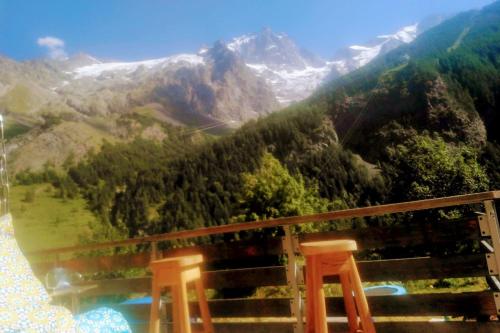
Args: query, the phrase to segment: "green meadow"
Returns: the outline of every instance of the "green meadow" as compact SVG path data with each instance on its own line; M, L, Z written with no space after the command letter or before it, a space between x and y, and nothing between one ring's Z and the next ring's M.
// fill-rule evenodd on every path
M82 238L89 239L92 235L93 229L98 223L94 215L87 209L85 200L80 197L73 199L63 199L57 197L57 190L50 184L36 184L34 185L18 185L12 187L10 195L10 206L13 217L16 236L19 244L24 251L33 251L79 244Z

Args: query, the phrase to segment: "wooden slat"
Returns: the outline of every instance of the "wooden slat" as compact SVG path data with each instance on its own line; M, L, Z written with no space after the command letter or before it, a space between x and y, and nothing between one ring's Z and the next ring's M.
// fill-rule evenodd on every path
M358 265L363 282L396 281L402 281L428 279L469 277L482 277L488 274L486 262L484 255L471 255L467 256L460 256L441 258L419 258L386 260L366 261L359 261ZM287 284L286 275L286 270L284 266L278 266L274 267L254 268L232 270L204 272L204 282L207 288L228 288L268 286L281 286ZM338 278L334 277L325 277L325 283L338 283Z
M193 238L226 233L231 233L248 230L315 222L330 221L341 219L348 219L360 217L375 216L413 211L441 208L480 203L486 200L492 200L500 198L500 191L487 192L432 199L383 205L360 208L348 209L323 213L301 216L287 217L269 220L240 223L235 223L217 226L201 228L194 230L187 230L119 241L114 241L97 244L92 244L81 246L73 246L39 251L30 254L44 255L49 254L81 251L113 247L133 245L152 242Z
M273 267L216 271L203 272L204 287L208 289L233 288L243 288L263 286L279 286L286 285L286 273L285 268L281 266ZM97 285L98 287L85 292L85 296L122 295L134 293L151 293L151 277L142 277L140 278L116 279L97 280L85 282L84 284Z
M401 281L426 279L470 277L481 277L488 274L485 256L480 254L478 255L458 256L439 258L420 258L362 261L357 262L362 280L366 282L393 281ZM268 286L278 286L287 285L285 266L274 266L272 267L263 267L209 271L203 273L205 287L210 288L238 288ZM92 294L121 294L129 292L144 292L149 291L149 286L145 281L150 278L134 278L132 279L119 279L92 281L88 283L102 285L97 289ZM64 262L59 265L82 272L86 272L81 263L67 266ZM115 262L101 261L95 263L91 262L93 268L99 267L100 262L105 267L114 267ZM116 267L143 267L134 262L129 263L124 262ZM338 279L334 277L325 277L325 283L337 283ZM141 289L146 286L148 289Z
M287 284L286 274L286 270L284 266L276 266L274 267L265 267L257 268L239 269L216 271L206 272L203 274L204 284L207 288L219 289L217 288L240 288L264 286L281 286Z
M445 293L423 294L396 296L378 296L368 297L369 306L371 311L374 316L439 316L443 315L454 316L467 316L474 317L480 315L492 315L496 314L496 309L494 301L493 292L484 292L460 293ZM329 315L344 313L344 306L342 298L327 298L327 306Z
M475 292L471 293L443 293L396 296L367 296L372 316L393 316L410 317L433 316L462 316L475 317L481 315L496 315L496 309L492 292ZM291 317L290 306L290 298L272 298L268 299L243 299L209 300L210 312L213 318L247 318L270 317ZM329 317L345 316L343 297L328 297L327 301L327 313ZM147 318L150 307L147 303L139 305L126 305L126 307L133 307L135 318ZM199 316L198 304L190 301L190 312L192 316ZM166 308L167 313L171 315L171 304L167 303Z
M375 325L378 332L387 333L421 333L423 332L430 333L496 333L500 332L500 324L496 322L481 323L475 322L464 322L457 321L453 322L394 322L376 323ZM334 332L338 332L341 327L346 325L328 325L331 326L339 326L334 328Z
M497 322L484 323L470 322L384 322L375 324L377 332L386 333L420 333L424 332L429 333L495 333L500 332L500 324ZM294 333L292 324L286 323L222 323L214 325L217 333L232 333L236 332L241 333ZM348 333L347 324L336 323L329 323L329 329L333 332Z
M217 271L209 271L203 273L204 286L208 289L235 288L242 288L268 286L281 286L286 285L286 272L284 266L271 267L244 269L227 270ZM134 293L151 293L151 277L142 277L139 278L96 280L86 282L83 284L97 285L98 287L86 292L85 296L122 295Z
M205 263L210 263L212 262L256 257L275 256L283 254L281 238L271 238L269 239L259 239L240 241L210 245L197 246L173 249L165 250L163 252L163 257L188 255L189 254L203 254Z
M375 316L442 316L446 315L453 316L461 316L465 315L473 317L479 315L490 315L497 314L492 292L477 292L475 293L443 293L396 296L377 296L367 297L371 312ZM210 310L213 317L290 317L290 300L282 298L274 299L246 299L214 300L210 301ZM339 297L327 298L327 312L329 316L345 316L343 298ZM197 303L192 303L192 314L198 314ZM171 308L167 304L167 311Z
M424 244L432 244L447 243L459 241L476 240L480 240L479 223L477 217L457 220L453 221L442 221L434 223L412 223L404 225L392 227L375 227L327 232L303 234L299 236L299 242L315 241L335 239L355 239L360 250L372 248L403 247Z
M426 279L469 277L481 277L487 275L486 261L484 255L470 255L462 257L436 258L421 258L369 261L359 261L358 265L362 279L364 282L399 281ZM259 287L264 286L283 286L287 284L286 275L286 270L284 266L275 266L241 269L237 269L203 272L204 287L211 289ZM117 279L90 281L87 284L97 284L98 288L88 291L86 295L94 296L101 295L126 294L144 292L148 293L151 289L151 280L148 276L141 278ZM334 277L325 277L325 283L338 283L338 279Z
M151 293L151 288L152 282L150 277L143 277L139 278L132 278L114 279L110 279L94 281L89 281L83 284L97 285L97 288L86 291L84 295L85 297L90 296L121 295L127 295L133 293Z
M148 266L150 261L150 253L146 252L141 253L109 256L78 258L63 261L56 263L35 263L31 265L33 270L38 276L42 276L46 272L55 266L66 268L76 272L83 273L106 272L132 268L143 268Z
M454 322L385 322L375 323L377 332L384 333L464 333L500 333L500 322L484 322L486 323L453 321ZM293 324L289 323L269 322L257 322L253 323L215 323L214 328L217 333L294 333ZM329 323L329 330L338 333L347 333L347 325L340 323ZM133 332L138 333L148 333L148 322L132 325ZM172 325L164 325L164 331L171 332ZM201 325L195 324L193 328L201 332Z
M178 256L194 254L203 254L205 264L227 260L232 260L245 258L247 261L253 258L276 256L283 253L281 238L275 238L273 239L261 239L224 243L212 245L193 246L189 247L164 250L162 252L162 257ZM38 276L42 276L56 265L59 267L64 267L82 273L88 273L114 271L132 268L143 268L148 266L151 258L150 251L133 254L94 257L84 257L61 261L57 263L51 262L37 262L32 264L32 268Z
M451 278L468 277L480 277L488 274L486 260L484 255L475 255L444 257L419 258L363 261L357 263L360 271L360 275L363 281L369 281L373 282L380 281L390 281L399 280L403 281L425 279ZM332 281L328 277L325 281Z

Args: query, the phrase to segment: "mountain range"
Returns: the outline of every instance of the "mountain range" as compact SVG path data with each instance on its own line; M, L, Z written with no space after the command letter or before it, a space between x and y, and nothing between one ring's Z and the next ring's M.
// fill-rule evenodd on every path
M240 36L226 42L218 41L208 48L201 48L197 54L180 54L158 59L132 62L105 62L83 53L61 60L48 59L19 62L0 56L0 109L6 116L8 124L9 150L14 157L14 169L31 168L38 169L48 162L60 165L69 156L79 159L104 139L112 142L131 139L137 136L162 140L166 134L162 124L184 125L215 133L238 126L250 119L261 117L290 104L307 98L321 85L370 63L375 58L412 41L423 31L440 22L440 17L405 27L394 34L379 36L364 45L354 45L339 51L331 60L325 60L301 48L287 34L275 33L266 27L257 33ZM133 114L152 119L157 123L147 125L129 119Z

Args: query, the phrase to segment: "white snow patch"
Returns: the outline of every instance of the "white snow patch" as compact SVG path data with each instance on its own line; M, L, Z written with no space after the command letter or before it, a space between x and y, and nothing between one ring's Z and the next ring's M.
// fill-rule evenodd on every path
M416 24L405 27L394 34L390 35L381 35L376 37L382 41L378 44L373 46L367 46L355 45L348 47L352 50L357 51L359 53L351 58L357 63L356 67L362 67L370 62L379 55L384 45L394 40L399 41L405 43L410 43L416 38L418 29L418 24Z
M245 64L258 76L264 79L273 89L277 99L281 104L286 105L299 100L306 98L322 83L325 78L331 71L333 67L340 67L345 66L345 63L337 62L328 62L324 67L317 67L307 66L303 69L280 69L272 68L264 64Z
M393 39L401 41L405 43L409 43L413 41L416 38L418 30L418 23L416 24L405 27L394 34L392 35L381 35L376 38L385 39Z
M254 35L244 35L237 37L233 38L231 42L227 44L227 48L234 52L239 52L241 49L242 45L246 44L255 39L257 37Z
M147 69L151 69L155 67L159 67L163 68L173 64L184 63L191 65L196 65L205 64L202 56L190 54L180 54L169 57L135 62L118 62L100 63L76 68L67 74L72 74L74 79L78 79L86 77L97 77L106 72L124 72L129 74L135 71L142 66Z
M359 51L358 55L354 56L352 60L355 60L359 67L366 65L368 63L376 57L380 52L385 42L372 47L367 47L355 45L354 46L350 46L350 49L354 50Z

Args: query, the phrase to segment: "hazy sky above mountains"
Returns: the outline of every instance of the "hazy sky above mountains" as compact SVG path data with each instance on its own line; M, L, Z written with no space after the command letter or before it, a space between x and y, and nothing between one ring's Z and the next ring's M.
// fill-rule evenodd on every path
M79 52L85 52L104 59L134 60L160 57L177 53L194 53L204 44L209 44L219 39L228 40L232 37L257 31L264 27L268 27L277 32L285 32L301 46L329 59L339 47L362 43L378 35L392 33L404 26L415 23L430 15L437 14L450 14L488 5L493 0L281 0L84 0L0 0L0 54L19 60L48 56L56 58Z

